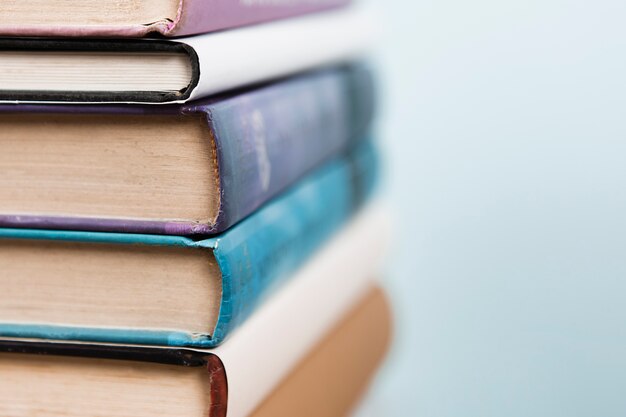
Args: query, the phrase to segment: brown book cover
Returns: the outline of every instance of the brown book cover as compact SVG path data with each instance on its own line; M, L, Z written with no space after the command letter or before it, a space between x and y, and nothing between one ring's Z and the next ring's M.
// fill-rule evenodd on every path
M334 329L292 372L256 410L250 417L334 417L347 415L357 402L367 387L387 352L391 338L392 321L388 303L381 288L375 288L369 293L355 310ZM372 339L372 328L377 328L376 337Z

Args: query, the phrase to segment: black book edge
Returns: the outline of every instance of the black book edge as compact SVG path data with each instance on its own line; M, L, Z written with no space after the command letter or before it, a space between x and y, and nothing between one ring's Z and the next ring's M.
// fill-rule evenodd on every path
M199 57L191 46L180 42L160 40L122 40L108 41L84 39L75 40L31 38L31 39L18 38L8 39L0 39L0 51L21 51L94 52L183 52L189 57L192 71L192 78L189 85L182 90L177 92L137 91L99 91L95 92L75 91L14 91L0 90L0 100L8 101L94 102L92 103L118 101L163 103L187 99L198 84L200 75Z
M4 339L0 339L0 352L20 354L26 354L60 356L70 356L86 358L94 358L145 362L192 367L198 367L207 366L211 356L218 358L214 354L187 349L114 345L103 345L76 343L51 342L24 340L24 341Z

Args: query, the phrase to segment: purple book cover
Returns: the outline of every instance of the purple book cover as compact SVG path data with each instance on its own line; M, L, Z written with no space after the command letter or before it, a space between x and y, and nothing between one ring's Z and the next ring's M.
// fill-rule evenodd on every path
M335 8L347 5L352 0L301 0L279 1L255 0L178 0L176 15L164 16L158 20L134 24L112 21L95 24L86 24L80 25L63 22L36 24L17 24L6 18L0 25L0 36L46 36L69 37L81 36L102 37L141 37L154 33L169 37L185 36L210 32L291 17ZM70 9L66 13L73 13Z
M215 141L220 182L220 204L218 217L213 224L179 221L81 217L79 213L72 216L28 215L24 213L0 213L0 227L12 227L165 234L174 235L203 235L220 233L244 218L309 172L324 162L351 149L366 133L373 115L374 89L370 71L363 65L356 64L311 73L229 96L189 103L179 106L136 106L0 105L0 112L91 113L150 115L158 114L204 115Z

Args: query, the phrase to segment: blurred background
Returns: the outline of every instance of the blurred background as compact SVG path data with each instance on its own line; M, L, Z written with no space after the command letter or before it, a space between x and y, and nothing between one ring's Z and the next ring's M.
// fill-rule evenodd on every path
M395 211L395 242L386 281L397 318L395 347L371 394L357 416L626 416L626 143L626 4L623 0L425 1L371 0L383 30L377 58L384 103L377 130L386 158L387 177L383 188Z

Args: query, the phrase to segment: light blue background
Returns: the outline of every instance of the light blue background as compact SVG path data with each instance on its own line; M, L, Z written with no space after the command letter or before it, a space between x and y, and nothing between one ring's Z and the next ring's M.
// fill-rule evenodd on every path
M386 156L388 198L394 204L397 242L387 282L397 316L396 346L361 414L382 416L495 417L626 416L626 1L596 0L461 1L371 0L383 29L379 57L384 99L379 130Z

